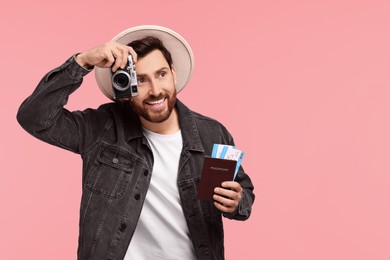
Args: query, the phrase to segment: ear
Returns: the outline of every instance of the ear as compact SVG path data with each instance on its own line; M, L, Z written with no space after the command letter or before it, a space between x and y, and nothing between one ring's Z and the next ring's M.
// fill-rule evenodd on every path
M172 73L175 86L176 86L177 82L176 75L176 71L174 66L172 64L171 69L171 71Z

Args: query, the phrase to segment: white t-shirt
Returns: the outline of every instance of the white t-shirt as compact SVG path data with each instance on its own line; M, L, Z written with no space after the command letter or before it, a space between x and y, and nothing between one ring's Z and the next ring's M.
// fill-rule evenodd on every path
M185 259L191 260L196 258L192 242L189 236L189 230L182 210L177 183L177 178L179 162L182 146L182 138L180 129L177 133L170 135L161 135L144 129L144 133L152 149L154 160L153 170L150 184L136 229L126 253L124 260L181 260Z

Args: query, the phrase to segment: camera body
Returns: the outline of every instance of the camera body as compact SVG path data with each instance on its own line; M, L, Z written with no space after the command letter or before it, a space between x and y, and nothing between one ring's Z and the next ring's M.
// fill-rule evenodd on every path
M133 97L138 95L138 89L136 72L135 67L135 63L134 63L131 55L128 55L128 61L124 69L119 68L115 73L112 73L112 83L114 95L114 99L120 99L129 97Z

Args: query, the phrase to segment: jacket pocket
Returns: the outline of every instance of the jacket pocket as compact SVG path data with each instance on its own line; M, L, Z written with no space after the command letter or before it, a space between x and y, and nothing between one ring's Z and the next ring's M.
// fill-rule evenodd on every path
M127 153L115 147L103 146L100 151L91 169L86 176L85 188L97 195L110 199L120 199L125 193L131 178L132 173L134 169L136 159L129 153Z

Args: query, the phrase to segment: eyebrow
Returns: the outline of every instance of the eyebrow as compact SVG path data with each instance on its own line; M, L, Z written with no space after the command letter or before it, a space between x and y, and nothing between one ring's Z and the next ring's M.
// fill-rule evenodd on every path
M154 74L156 74L160 73L160 72L165 70L169 70L169 68L167 67L163 67L154 72ZM138 74L137 72L137 77L147 77L147 74Z

